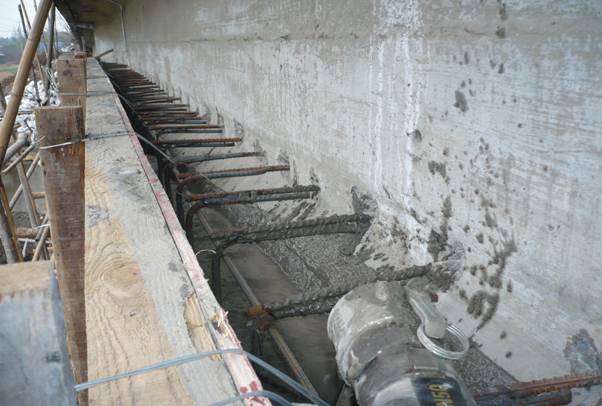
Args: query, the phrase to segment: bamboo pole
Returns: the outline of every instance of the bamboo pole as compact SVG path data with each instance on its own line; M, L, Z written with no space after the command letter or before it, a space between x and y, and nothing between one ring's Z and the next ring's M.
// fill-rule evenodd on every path
M28 28L31 29L31 24L29 18L28 13L23 0L20 0L20 3L23 9L23 13L24 13ZM48 48L46 39L43 27L42 29L42 33L41 40L44 45L44 47L47 51ZM34 1L34 13L37 13L38 10L36 5Z
M20 255L17 245L12 236L10 230L7 217L4 211L0 209L0 238L4 250L6 261L9 264L17 262L21 262L18 259Z
M23 159L33 147L33 144L23 153L21 157L16 158L14 163L8 166L2 173L4 173L16 165L20 184L19 188L25 192L25 203L31 227L34 228L40 225L40 216L37 210L35 199L30 185L28 171L25 170L25 166L23 163ZM0 86L0 111L4 114L7 107L4 96L4 92L1 83ZM43 258L48 258L48 253L44 245L42 249ZM12 199L9 203L9 210L12 210L13 206ZM13 138L16 142L17 138L13 130ZM17 233L18 230L14 231Z
M29 180L33 174L33 173L37 167L38 163L40 160L39 151L35 156L31 164L27 170L26 175ZM13 196L10 200L10 208L12 209L23 192L23 186L21 185L20 184Z
M29 217L29 225L32 227L36 227L40 225L40 216L36 207L36 203L31 192L31 187L29 183L29 179L26 174L25 167L22 159L26 154L25 152L20 159L16 157L15 163L17 170L17 174L19 177L19 181L25 193L25 207L27 210L27 214ZM4 91L2 88L2 84L0 84L0 105L3 115L6 111L6 102L4 98ZM13 140L17 143L17 136L13 129ZM9 202L9 210L12 209Z
M36 227L40 225L40 218L32 192L30 187L29 178L26 173L25 167L22 161L22 158L17 158L14 164L17 168L18 177L21 184L20 187L25 193L25 204L29 219L31 228ZM4 97L4 92L0 83L0 109L4 115L7 106ZM43 249L44 258L48 258L48 254L44 246ZM13 130L13 139L17 142L17 137ZM9 201L9 210L12 210L12 206ZM27 151L21 156L23 157L28 153ZM3 226L4 221L0 222ZM10 166L5 169L8 170ZM15 235L17 230L15 228Z
M2 113L3 117L6 111L6 103L5 94L2 86L0 82L0 112Z
M28 36L11 91L12 96L7 105L5 113L0 126L0 162L4 161L23 93L41 35L52 1L53 0L42 0L40 7L34 20L34 24ZM19 246L16 236L16 229L5 188L0 175L0 200L2 204L2 212L0 215L0 226L2 234L2 243L5 249L7 257L11 255L15 261L22 261L21 255L18 248Z
M44 24L49 12L53 0L42 0L35 18L25 46L11 92L12 96L7 106L6 112L1 124L0 131L0 162L3 162L11 135L28 76L44 26Z
M44 87L46 98L46 104L50 104L50 97L49 93L50 85L50 76L52 73L52 62L54 55L53 49L54 47L54 35L55 31L56 11L56 7L53 3L50 13L49 22L49 29L50 33L48 53L47 60L47 75Z
M24 4L23 0L20 0L21 13L23 14L27 23L27 27L30 28L31 26L31 25L27 11L27 10Z
M34 68L31 69L31 73L33 78L35 94L38 106L41 106L41 101L38 88L35 67L37 67L40 75L42 75L42 73L37 53L37 49L36 48ZM21 20L21 25L24 37L28 39L28 28L25 21L24 16L22 5L18 5L18 8ZM41 76L41 79L42 80L44 76Z
M15 158L14 158L12 162L5 167L2 171L2 174L7 174L26 158L29 154L35 147L35 145L29 145L22 153ZM11 147L15 145L14 142ZM6 155L9 155L8 151Z
M54 29L54 34L55 40L54 49L56 56L57 60L58 58L60 53L59 44L59 33L56 22L53 31Z
M19 245L16 234L16 228L10 207L9 205L7 193L2 180L0 176L0 200L1 204L0 215L0 237L5 253L7 263L22 262L22 257L19 249Z
M11 206L0 206L0 238L4 250L7 263L11 263L20 262L20 252L15 228L13 234L10 224L14 223L12 217ZM5 117L7 107L4 92L0 83L0 110ZM1 175L0 176L0 185L2 185L0 193L5 193L5 190L2 184ZM6 200L4 198L0 198L2 202ZM5 213L5 209L8 214Z
M31 25L26 8L22 0L18 6L21 21L23 30L25 34L24 34L27 39L27 34L31 29ZM36 51L36 65L40 75L42 75L41 67L37 53L37 48ZM43 34L43 28L42 30L42 36Z
M33 254L32 261L36 261L40 259L40 257L44 251L46 251L45 243L47 238L50 233L50 226L48 222L48 215L46 214L42 222L42 227L39 227L35 239L38 241ZM50 259L48 255L46 259Z

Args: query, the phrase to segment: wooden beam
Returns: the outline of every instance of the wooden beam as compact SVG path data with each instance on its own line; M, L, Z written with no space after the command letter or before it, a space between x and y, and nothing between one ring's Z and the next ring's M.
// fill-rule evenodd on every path
M50 261L44 261L0 266L0 331L2 331L2 345L0 345L0 398L3 405L75 405L74 383L66 348L63 316L53 265Z
M84 121L82 108L77 106L67 107L41 107L35 110L36 123L39 135L40 153L44 176L45 191L60 292L64 307L68 349L71 357L76 383L87 380L84 280L84 181L85 150L82 140L84 134Z
M136 138L119 101L97 60L88 57L88 113L86 119L89 139L85 142L86 206L86 317L88 344L88 374L90 380L142 367L177 356L215 349L216 345L212 335L213 322L222 331L229 331L227 323L212 310L201 309L180 255L136 150L129 135ZM255 375L240 385L234 380L223 357L214 357L179 367L170 368L97 386L89 390L90 403L108 405L122 403L124 399L134 399L141 404L208 404L262 387ZM243 356L233 355L239 368L251 375L252 371ZM269 401L256 399L249 404L267 406ZM220 348L235 348L236 343L230 343Z
M133 226L130 221L140 220L136 216L128 218L120 215L124 210L120 206L125 203L134 210L142 202L131 199L127 191L124 196L110 187L114 181L106 165L105 152L98 155L88 153L86 165L86 202L87 208L86 237L86 287L89 375L91 379L112 375L116 373L143 367L177 355L171 347L158 310L145 285L145 274L149 269L143 269L136 257L135 248L139 243L139 239L154 239L158 230L152 217ZM119 399L135 399L141 404L170 404L187 405L193 403L180 370L171 368L143 375L134 379L126 379L89 389L90 404L109 405L119 403ZM153 260L161 264L168 252L154 251ZM102 152L103 145L86 145L88 151ZM156 248L156 242L149 240L145 243ZM136 227L138 231L135 235L127 230ZM114 176L122 178L116 170Z
M86 107L86 58L75 57L72 59L59 59L56 64L58 77L59 96L63 106L82 106L85 117Z

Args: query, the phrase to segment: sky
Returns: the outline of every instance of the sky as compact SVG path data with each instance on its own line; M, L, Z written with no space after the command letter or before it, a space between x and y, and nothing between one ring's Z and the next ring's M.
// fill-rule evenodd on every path
M4 37L11 36L20 23L20 19L19 14L17 8L18 3L19 5L19 0L0 0L0 37ZM34 1L30 0L25 2L27 9L28 7L28 12L33 12L33 2Z
M19 3L19 0L0 0L0 37L12 36L16 28L20 27L20 19L17 7ZM29 16L30 21L33 21L34 15L34 0L23 0ZM59 29L64 30L64 25L59 25ZM61 16L57 21L64 21ZM39 0L35 0L37 1L39 4Z

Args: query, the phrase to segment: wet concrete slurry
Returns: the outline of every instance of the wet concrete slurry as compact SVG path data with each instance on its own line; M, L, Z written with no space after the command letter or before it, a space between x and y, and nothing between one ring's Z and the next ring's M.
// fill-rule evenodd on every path
M362 263L357 256L349 255L343 247L351 242L350 236L330 236L307 237L283 242L232 246L225 253L237 268L261 302L277 302L304 291L313 291L316 287L335 286L340 281L354 276L351 269L337 273L340 263ZM338 377L334 355L334 349L327 336L326 327L327 314L292 318L278 321L274 324L283 336L321 396L329 402L335 401L342 387L341 381ZM251 305L230 272L226 263L222 260L222 281L223 299L221 304L229 313L229 319L246 350L257 351L257 339L254 348L253 331L243 311ZM509 383L515 380L481 353L477 348L472 348L465 360L454 364L471 390L478 391L504 383ZM236 219L243 215L245 225L254 220L265 222L266 212L259 213L252 207L223 210L206 209L203 214L215 232L224 231L242 225ZM287 366L268 334L265 332L259 356L290 374ZM197 218L194 225L195 242L194 249L213 248L210 242L201 238L206 233ZM209 257L200 255L201 265L209 278L210 263ZM291 264L290 257L305 258L300 263L313 263L312 267ZM315 274L316 268L329 277L324 280ZM354 272L370 272L358 265ZM262 380L271 388L271 381L265 381L262 374ZM273 390L282 390L279 386Z
M341 382L337 375L334 357L334 349L326 334L326 315L311 316L287 319L276 322L275 326L283 336L316 389L323 398L330 403L334 403L342 386ZM241 273L259 300L265 303L284 300L289 296L301 293L287 278L278 266L255 245L237 245L229 248L226 254ZM260 340L262 344L258 356L292 376L291 372L279 353L269 334L265 332L259 337L254 334L254 330L244 312L251 304L234 278L226 263L222 259L222 305L228 312L230 322L246 350L255 352ZM230 221L219 211L209 209L203 212L214 232L225 231L232 228ZM206 248L213 248L212 244L199 238L205 232L199 221L195 221L195 234L197 243L193 244L195 251ZM201 256L200 261L205 273L209 277L210 261L208 256ZM261 375L262 381L268 387L274 386L269 376ZM272 389L282 392L283 388L276 386ZM292 393L285 392L290 397Z

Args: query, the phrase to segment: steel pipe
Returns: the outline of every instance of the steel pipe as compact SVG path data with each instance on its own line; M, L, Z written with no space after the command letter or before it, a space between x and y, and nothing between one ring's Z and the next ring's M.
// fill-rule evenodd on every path
M27 134L23 133L19 133L15 142L7 148L3 164L5 164L18 152L29 143Z

